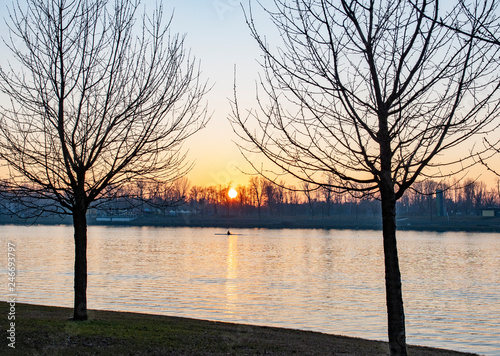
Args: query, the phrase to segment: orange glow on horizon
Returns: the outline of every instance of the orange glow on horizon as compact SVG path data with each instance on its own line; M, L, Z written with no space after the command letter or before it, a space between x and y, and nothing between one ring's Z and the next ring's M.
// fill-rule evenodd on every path
M233 188L231 188L228 192L228 196L232 199L236 198L237 194L238 195L237 191Z

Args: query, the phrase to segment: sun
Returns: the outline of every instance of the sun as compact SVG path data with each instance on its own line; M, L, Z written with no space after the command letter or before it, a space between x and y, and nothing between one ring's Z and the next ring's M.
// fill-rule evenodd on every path
M228 192L228 196L232 199L233 199L238 195L237 191L233 188L231 188Z

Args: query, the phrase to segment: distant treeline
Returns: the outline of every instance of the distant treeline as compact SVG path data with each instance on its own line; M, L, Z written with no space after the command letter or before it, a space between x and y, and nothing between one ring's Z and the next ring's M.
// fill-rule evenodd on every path
M298 216L325 217L334 215L365 216L376 217L380 216L380 203L376 196L355 197L326 187L314 187L304 184L299 187L276 185L261 177L251 177L247 185L231 185L193 186L186 177L167 185L160 185L153 188L139 184L126 194L117 194L117 199L112 199L89 212L95 215L105 215L150 214L176 216L182 214L194 214L201 217L216 216ZM462 181L438 182L430 180L414 184L413 189L407 192L397 203L398 216L430 216L481 215L482 209L500 207L500 180L495 187L488 187L484 182L469 180ZM239 194L234 198L230 198L228 192L232 187ZM122 196L134 196L127 199Z

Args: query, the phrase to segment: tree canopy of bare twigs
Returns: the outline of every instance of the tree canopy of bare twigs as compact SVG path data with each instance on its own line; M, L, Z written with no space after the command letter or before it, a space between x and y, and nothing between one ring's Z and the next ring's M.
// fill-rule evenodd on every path
M488 44L492 44L496 46L500 46L500 39L499 35L500 27L500 14L498 1L475 1L473 7L461 0L459 2L462 9L466 15L466 19L462 22L448 24L443 22L439 24L457 32L463 36L469 35L463 27L464 21L473 22L478 23L478 34L474 34L476 38ZM490 139L486 137L483 140L485 150L477 155L478 159L489 171L494 173L496 176L500 176L500 169L493 163L497 162L500 155L500 139L498 135ZM500 127L500 122L497 122L496 133Z
M263 54L261 64L264 70L257 99L259 109L243 112L238 104L236 87L231 120L234 128L244 142L239 144L243 152L256 151L261 153L282 171L304 182L365 195L376 195L381 199L382 209L389 335L391 354L406 354L404 317L396 239L395 203L419 177L443 175L451 168L444 167L456 163L455 173L463 168L462 157L455 152L457 147L473 136L491 131L499 106L500 73L498 67L499 47L479 40L475 35L484 30L478 21L470 20L461 6L453 4L443 11L440 1L308 0L274 0L271 5L262 5L279 31L281 39L278 46L261 34L250 9L247 13L247 23ZM465 35L437 24L440 19L452 22L461 21Z
M342 2L338 5L328 1L275 1L276 12L269 11L275 24L281 31L284 47L274 50L259 33L252 18L248 18L250 28L264 53L262 65L265 69L265 76L261 81L263 92L259 95L260 112L241 113L236 101L233 121L244 139L291 175L314 184L325 184L327 175L337 178L335 184L326 183L347 190L359 190L364 193L379 192L378 177L381 172L380 144L383 138L392 145L388 148L392 161L392 177L398 199L427 167L440 167L458 160L454 155L451 161L442 156L473 135L486 133L498 112L498 94L497 47L483 45L478 38L458 36L450 29L442 28L431 20L441 18L437 1L416 4L425 11L425 17L408 2L392 4L366 1ZM481 29L473 23L467 26L472 34ZM240 145L246 151L248 146Z
M500 17L499 2L492 0L476 0L469 2L462 0L458 0L455 10L455 14L459 12L460 16L448 16L444 18L440 18L436 20L438 25L447 29L455 32L460 36L467 38L473 38L479 42L483 42L488 46L500 46L500 40L499 36L500 26ZM497 135L491 138L483 137L483 146L479 148L475 155L478 161L482 163L488 170L498 176L500 176L500 171L496 164L500 150L500 137ZM497 132L500 125L497 121L496 127L491 132ZM423 15L430 19L427 14L423 13ZM415 10L420 10L416 5ZM471 28L470 24L475 24Z
M3 94L0 117L0 156L8 165L10 175L4 182L11 196L28 205L34 197L38 208L72 215L75 227L76 258L75 269L75 319L86 319L86 211L125 184L139 180L170 180L183 175L190 167L181 151L183 141L204 126L208 117L202 101L208 87L201 79L198 64L184 46L184 37L169 32L172 17L165 23L161 5L149 15L143 14L138 0L49 0L29 0L15 3L10 7L7 20L10 34L3 38L11 53L11 62L0 69L0 90Z

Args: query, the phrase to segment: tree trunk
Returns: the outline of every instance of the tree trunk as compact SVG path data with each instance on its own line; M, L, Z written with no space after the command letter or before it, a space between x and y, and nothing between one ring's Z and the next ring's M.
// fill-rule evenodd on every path
M87 230L86 211L76 208L73 213L74 234L75 244L75 255L74 278L74 289L75 293L74 298L74 313L73 320L78 321L87 320L87 298L86 294L87 286Z
M406 347L405 326L405 322L402 293L401 277L398 258L396 235L396 200L394 190L392 184L383 179L380 186L382 205L383 229L383 236L385 267L386 291L386 301L388 317L388 331L390 351L390 355L407 355Z

